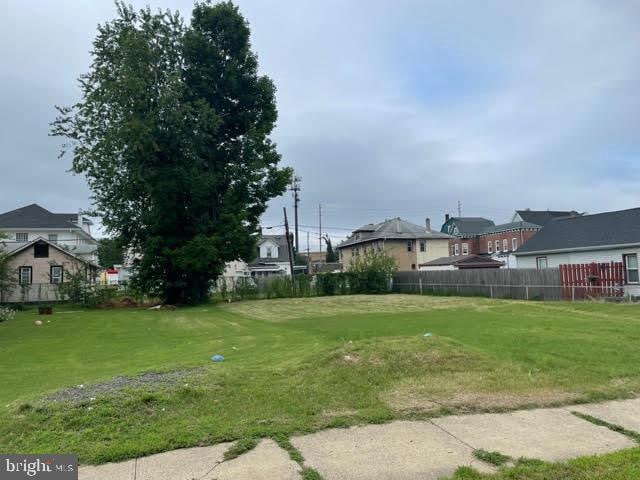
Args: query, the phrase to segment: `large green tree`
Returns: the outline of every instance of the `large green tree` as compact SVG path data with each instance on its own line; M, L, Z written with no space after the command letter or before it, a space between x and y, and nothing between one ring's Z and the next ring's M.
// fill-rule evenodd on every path
M117 4L118 18L99 27L93 46L91 70L80 78L82 100L72 107L62 108L52 127L52 134L69 138L61 153L71 152L73 172L84 174L92 190L96 209L108 231L136 253L134 285L171 303L195 303L205 299L214 280L222 273L226 261L254 256L258 222L270 199L285 192L291 170L277 167L281 158L269 137L276 123L275 88L269 77L259 75L256 55L251 51L249 26L232 2L218 3L196 3L189 26L175 12L152 12L149 8L137 11L121 2Z
M103 238L98 241L97 253L99 265L104 268L111 268L115 265L121 265L124 261L124 250L118 239L108 238Z

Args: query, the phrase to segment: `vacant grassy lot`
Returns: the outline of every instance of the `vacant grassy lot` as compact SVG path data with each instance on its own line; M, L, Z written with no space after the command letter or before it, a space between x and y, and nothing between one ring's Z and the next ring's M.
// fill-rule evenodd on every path
M478 299L389 295L258 301L166 311L131 310L58 312L40 327L34 326L35 312L22 312L12 321L0 324L0 452L79 452L82 462L102 463L176 448L256 436L283 436L328 427L401 418L421 418L459 411L491 411L632 396L640 392L640 308L634 305L529 303ZM147 375L136 381L112 378L147 372L170 372L165 375ZM225 355L224 363L212 363L208 358L216 352ZM74 389L51 395L62 388L80 386Z

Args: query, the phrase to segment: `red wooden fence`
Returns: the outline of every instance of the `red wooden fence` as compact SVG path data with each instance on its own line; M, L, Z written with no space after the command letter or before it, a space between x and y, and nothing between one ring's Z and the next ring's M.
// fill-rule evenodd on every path
M612 262L608 263L572 264L559 265L562 285L562 295L564 299L582 299L594 297L618 297L622 296L624 292L622 288L625 282L625 270L622 262Z

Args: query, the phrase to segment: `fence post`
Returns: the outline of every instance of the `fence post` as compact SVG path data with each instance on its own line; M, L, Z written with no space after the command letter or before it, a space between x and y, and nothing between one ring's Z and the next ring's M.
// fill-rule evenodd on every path
M423 289L422 280L421 276L419 279L419 283L420 295L424 294L423 293Z
M493 298L493 285L490 285L490 298Z
M526 300L529 300L529 286L527 285L525 286L526 296Z
M575 286L573 286L571 287L572 291L572 302L576 301L575 300Z

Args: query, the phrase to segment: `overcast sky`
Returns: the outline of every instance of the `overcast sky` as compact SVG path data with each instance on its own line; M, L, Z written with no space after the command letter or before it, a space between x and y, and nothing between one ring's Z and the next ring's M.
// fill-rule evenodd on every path
M455 214L460 200L464 216L483 216L499 222L508 221L514 209L573 209L592 212L640 207L640 1L451 1L242 0L237 2L251 25L253 49L259 54L261 72L272 77L278 89L279 122L273 136L286 163L303 178L300 215L302 248L306 248L306 231L312 232L312 250L317 248L318 204L323 204L323 225L338 241L352 228L398 215L421 224L427 216L438 229L446 212ZM77 76L89 69L89 52L97 25L115 16L114 4L104 0L1 0L0 13L0 212L35 202L53 211L72 211L90 207L90 194L83 179L69 174L70 158L58 159L60 139L48 137L49 122L55 117L54 104L69 105L78 99ZM189 17L194 2L187 0L132 1L133 5L169 8ZM282 206L293 207L289 193L273 202L263 220L264 226L282 225Z

